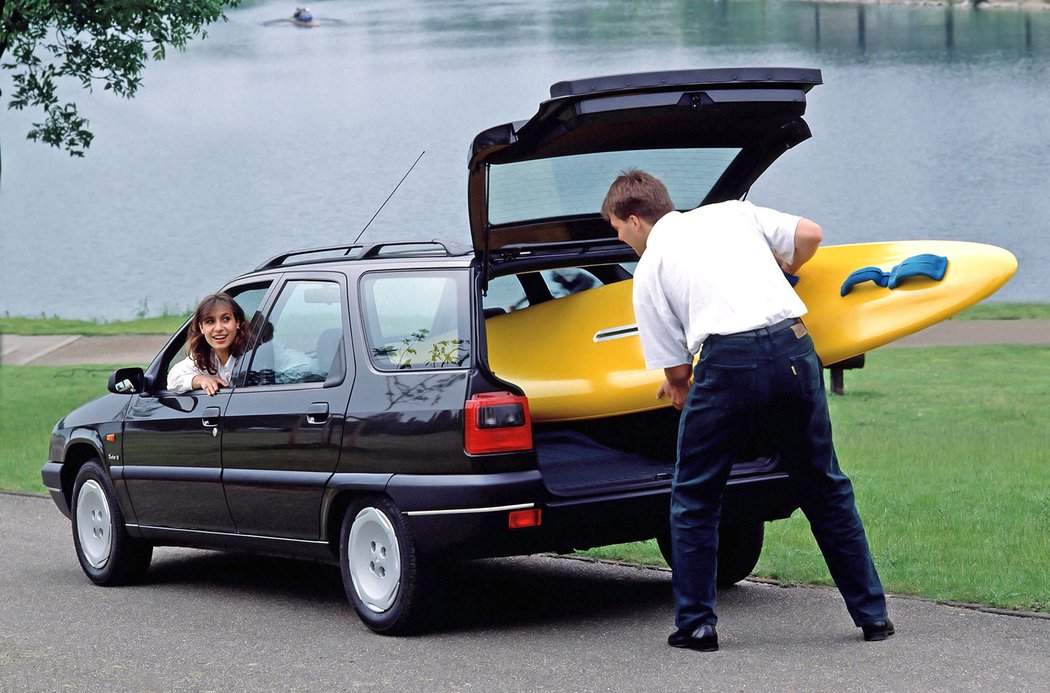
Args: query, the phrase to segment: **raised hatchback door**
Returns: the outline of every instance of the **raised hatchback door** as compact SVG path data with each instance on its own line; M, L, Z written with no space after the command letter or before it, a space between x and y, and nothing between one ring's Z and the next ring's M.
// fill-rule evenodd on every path
M649 171L665 181L677 208L686 210L706 203L741 197L762 172L784 151L811 136L804 119L807 91L821 82L820 70L795 68L752 68L718 70L693 70L622 75L558 83L551 87L551 96L529 121L492 127L476 136L471 150L468 201L473 244L487 271L492 264L511 262L522 256L578 253L584 248L592 262L617 261L628 251L599 213L610 183L621 170L634 167Z

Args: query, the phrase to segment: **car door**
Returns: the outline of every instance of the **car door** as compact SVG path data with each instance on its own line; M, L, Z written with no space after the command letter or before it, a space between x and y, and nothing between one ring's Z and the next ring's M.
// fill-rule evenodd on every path
M249 356L243 385L234 392L223 416L223 485L235 528L241 534L313 540L319 539L321 502L325 486L338 462L346 410L353 381L353 365L345 348L348 325L346 281L342 274L315 273L290 276L278 289L257 329L257 343Z
M121 475L140 526L150 526L211 531L232 531L233 526L221 482L221 416L231 396L230 389L225 388L211 398L199 389L178 395L166 389L166 375L170 366L185 357L184 343L187 326L171 340L160 358L148 369L148 376L157 384L148 392L133 396L125 416L123 439L123 465ZM254 314L268 288L268 282L227 289L249 316Z

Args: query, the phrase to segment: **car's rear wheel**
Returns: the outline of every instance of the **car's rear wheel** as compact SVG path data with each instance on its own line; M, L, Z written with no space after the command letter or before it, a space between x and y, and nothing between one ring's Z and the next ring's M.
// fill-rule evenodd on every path
M348 508L342 524L340 547L341 566L344 589L357 614L368 627L377 633L395 635L408 632L419 626L419 567L415 546L403 515L393 502L383 497L360 500Z
M748 577L756 566L760 556L764 540L764 525L761 521L752 523L724 524L720 527L719 540L717 581L718 587L728 587Z
M112 483L107 473L97 461L89 461L80 468L73 486L72 527L74 543L79 562L86 575L96 584L108 586L120 585L140 580L147 572L152 556L152 545L129 535Z
M749 576L757 564L764 540L764 524L760 522L721 525L719 529L719 545L717 563L717 586L728 587ZM658 546L665 561L671 566L673 556L669 525L666 530L661 532L656 538Z

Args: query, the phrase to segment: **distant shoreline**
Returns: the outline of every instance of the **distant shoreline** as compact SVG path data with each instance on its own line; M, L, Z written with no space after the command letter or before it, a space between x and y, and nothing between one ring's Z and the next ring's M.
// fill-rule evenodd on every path
M967 0L805 0L822 4L892 5L906 5L940 7L953 7L960 10L982 11L987 10L1041 11L1050 10L1050 0L983 0L976 4Z

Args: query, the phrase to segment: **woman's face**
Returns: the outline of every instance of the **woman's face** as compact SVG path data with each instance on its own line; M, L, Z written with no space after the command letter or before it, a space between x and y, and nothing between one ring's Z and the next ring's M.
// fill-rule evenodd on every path
M205 314L199 324L199 328L207 343L215 352L224 364L227 359L238 328L238 323L231 306L219 303L209 312Z

